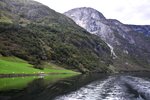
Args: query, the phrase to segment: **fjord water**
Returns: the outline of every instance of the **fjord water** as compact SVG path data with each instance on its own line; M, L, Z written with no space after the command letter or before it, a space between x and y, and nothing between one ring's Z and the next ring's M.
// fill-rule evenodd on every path
M79 76L65 75L52 75L44 77L27 77L21 78L23 77L17 78L1 78L0 81L0 100L150 100L150 75L149 73L145 73L141 72L143 73L121 74L111 75L101 74L77 75Z

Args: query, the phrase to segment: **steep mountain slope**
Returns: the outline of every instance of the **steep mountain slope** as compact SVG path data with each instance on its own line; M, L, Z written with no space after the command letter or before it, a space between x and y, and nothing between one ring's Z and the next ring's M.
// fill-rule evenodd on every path
M150 36L150 25L126 25L135 31L139 33L143 33L147 36Z
M36 68L40 68L44 67L39 65L46 61L47 62L52 62L56 64L60 65L66 68L83 72L93 71L108 72L110 68L108 67L111 63L111 54L110 49L105 42L104 42L96 36L92 35L82 28L77 25L69 18L64 15L60 14L49 8L37 2L30 0L0 0L0 55L5 56L16 56L20 58L24 59L35 65Z
M137 27L140 27L140 32L138 31L132 26L125 25L117 20L113 19L106 19L101 13L96 10L92 8L89 8L83 7L81 8L76 8L68 11L64 13L67 16L73 19L77 24L85 29L89 32L93 34L95 34L101 37L101 39L105 41L111 49L112 54L114 59L114 67L115 65L117 69L122 70L143 70L150 67L150 46L149 42L150 38L145 35L146 34L141 34L140 35L141 29L143 33L144 32L146 31L149 35L149 29L143 31L142 29L144 28L139 26Z

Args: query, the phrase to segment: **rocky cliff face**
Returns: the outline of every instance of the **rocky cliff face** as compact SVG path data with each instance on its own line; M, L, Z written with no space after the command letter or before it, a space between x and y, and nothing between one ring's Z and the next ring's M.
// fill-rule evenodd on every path
M98 35L99 37L107 43L111 50L114 60L114 66L115 66L121 70L136 70L145 68L149 68L150 64L150 46L149 42L150 38L148 37L150 30L148 26L142 26L126 25L122 23L117 20L113 19L106 19L101 13L96 10L92 8L88 8L84 7L82 8L76 8L68 11L64 13L67 16L74 20L77 24L85 29L92 34ZM140 34L143 33L145 34Z
M89 32L93 34L95 34L99 36L104 40L111 45L118 45L120 44L117 38L116 38L114 33L116 32L117 33L120 35L122 35L122 37L126 38L131 38L127 36L125 37L125 32L130 31L128 30L130 29L125 26L120 22L116 20L111 19L107 19L102 15L103 14L99 12L92 8L85 8L87 7L82 8L72 9L64 14L71 18L79 25L84 28ZM132 38L130 41L129 39L130 43L132 43L134 42Z

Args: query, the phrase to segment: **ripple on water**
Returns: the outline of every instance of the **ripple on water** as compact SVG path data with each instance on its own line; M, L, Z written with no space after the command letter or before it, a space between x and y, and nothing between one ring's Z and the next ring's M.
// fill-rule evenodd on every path
M55 100L146 100L144 99L149 100L150 96L150 82L145 80L144 79L130 76L115 76L113 77L111 76L106 79L102 81L100 81L94 82L81 88L78 90L62 96L56 97ZM132 93L128 92L128 88L126 84L130 85L130 88L132 88L140 94L142 94L137 97L136 98L134 93Z
M122 80L127 84L139 94L139 98L143 98L144 100L147 99L145 100L150 100L150 81L137 77L127 76L126 77L122 77Z

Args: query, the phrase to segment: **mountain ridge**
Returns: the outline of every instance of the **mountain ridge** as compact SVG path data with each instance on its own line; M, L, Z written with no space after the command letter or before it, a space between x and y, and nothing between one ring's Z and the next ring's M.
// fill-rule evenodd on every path
M143 34L140 34L138 30L137 32L135 26L126 25L115 19L102 19L104 20L98 19L94 19L92 15L90 13L93 11L96 15L98 12L100 12L95 9L93 10L93 8L88 8L83 7L79 8L75 8L64 13L64 14L70 18L72 18L77 24L85 29L89 32L98 36L107 43L114 52L117 57L114 57L114 62L116 67L117 67L121 70L133 70L143 68L149 68L150 64L150 49L149 40L150 38ZM140 33L144 32L140 27Z

